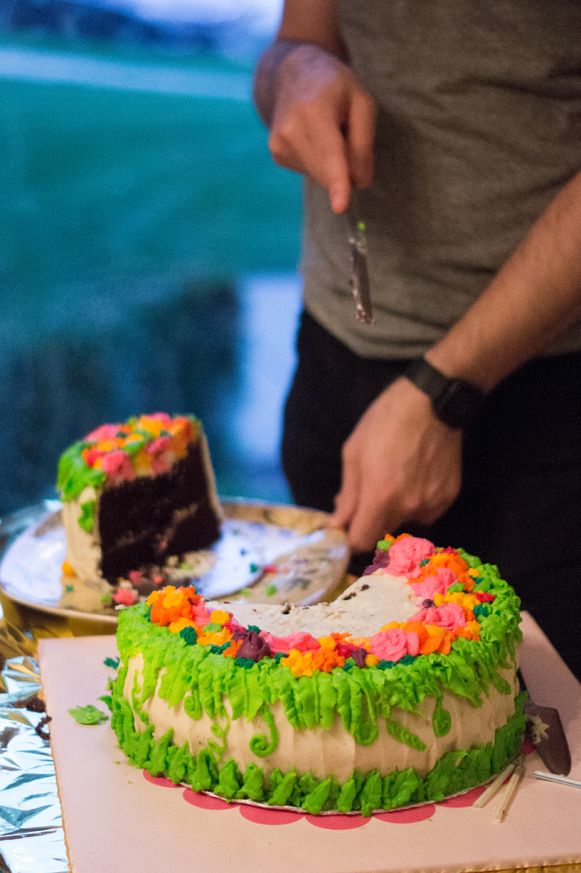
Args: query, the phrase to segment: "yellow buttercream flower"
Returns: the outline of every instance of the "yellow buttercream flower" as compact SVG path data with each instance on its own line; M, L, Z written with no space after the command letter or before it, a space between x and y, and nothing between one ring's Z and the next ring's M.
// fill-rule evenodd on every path
M463 592L453 592L445 595L435 594L434 598L434 602L437 607L444 603L454 603L462 607L466 615L467 620L473 620L474 616L473 609L479 602L478 598L474 595Z
M388 623L381 627L381 632L383 632L389 629L397 629L401 627L402 623L396 621L392 621Z
M214 610L210 616L210 622L222 625L226 624L231 618L230 614L224 610Z
M319 643L323 649L332 650L335 648L336 642L334 638L329 636L330 637L321 637L317 639Z
M232 634L228 629L223 629L222 631L206 634L200 633L197 639L197 643L203 646L214 645L220 646L231 640Z
M313 675L313 657L311 652L303 653L295 649L291 649L287 658L282 658L280 663L290 668L292 673L297 677Z
M440 637L445 636L447 632L446 629L437 625L426 624L425 628L429 636Z
M171 632L179 634L181 630L185 627L195 627L194 622L191 620L184 617L180 617L179 619L170 623L168 627Z
M148 431L154 437L159 437L162 429L165 429L166 425L164 421L144 415L139 418L139 426L144 430Z

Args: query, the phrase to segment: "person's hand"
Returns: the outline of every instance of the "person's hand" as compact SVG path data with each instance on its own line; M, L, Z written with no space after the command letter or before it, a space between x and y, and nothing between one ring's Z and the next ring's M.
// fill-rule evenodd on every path
M384 391L366 411L343 447L343 473L341 490L336 499L336 508L331 520L331 527L347 527L349 545L354 552L373 549L377 541L407 522L430 524L440 517L458 495L461 481L461 431L451 429L434 416L429 399L405 378L400 378Z
M373 99L362 87L348 66L316 45L301 45L286 57L279 70L277 95L268 146L276 163L286 168L309 176L329 192L333 211L340 214L347 208L352 184L360 188L370 184L373 176L373 143L376 111Z

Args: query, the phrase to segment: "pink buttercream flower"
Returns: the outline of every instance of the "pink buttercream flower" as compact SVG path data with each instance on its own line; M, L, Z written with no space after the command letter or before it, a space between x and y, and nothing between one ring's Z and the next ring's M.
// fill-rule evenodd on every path
M169 446L170 440L170 436L161 436L156 438L146 447L146 451L151 454L163 451Z
M417 576L420 569L419 562L427 558L435 553L435 548L433 544L426 539L415 537L406 537L392 545L389 550L389 559L388 572L392 575L396 575Z
M457 577L451 569L447 568L438 568L436 574L427 577L420 582L411 582L411 587L415 595L423 598L433 599L435 594L440 594L445 595L450 585L454 584L458 581Z
M210 623L210 614L205 607L203 603L199 604L192 604L192 619L195 625L199 627L203 627Z
M280 652L288 655L291 649L295 649L302 653L317 651L321 647L319 642L310 634L306 632L299 632L282 637L278 637L270 634L262 630L261 635L266 641L273 652Z
M96 442L96 443L108 440L115 439L119 430L119 425L115 424L103 424L85 437L84 441L89 443Z
M417 633L404 631L398 628L393 628L385 631L379 632L370 638L369 649L371 654L375 655L383 660L394 661L398 661L407 654L413 655L417 655L419 650L419 638Z
M124 480L131 480L135 478L134 471L128 454L121 449L117 449L105 454L102 458L102 470L109 476Z
M165 473L169 471L169 464L165 456L166 455L152 455L151 463L152 471L153 475L159 475Z
M164 423L171 423L171 417L169 414L162 412L157 412L147 416L148 418L163 422Z
M463 608L457 603L450 602L442 604L438 607L432 607L422 610L408 620L411 622L417 621L432 625L436 625L448 631L453 631L460 627L466 627L468 623Z
M120 604L127 606L131 606L136 602L137 598L137 592L133 589L128 589L120 588L117 592L112 595L112 598L115 603Z

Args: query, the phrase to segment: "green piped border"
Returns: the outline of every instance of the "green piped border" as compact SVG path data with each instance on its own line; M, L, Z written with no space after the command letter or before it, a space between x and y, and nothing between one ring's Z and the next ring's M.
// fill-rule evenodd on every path
M173 728L157 741L153 737L153 726L149 724L141 734L134 729L134 713L126 699L114 694L112 704L112 725L118 738L120 747L133 765L145 769L153 776L165 775L175 784L188 784L196 791L211 791L229 801L246 799L272 806L292 806L312 814L328 811L348 812L359 811L365 817L377 810L387 811L424 802L436 802L479 785L501 771L519 751L525 726L523 707L526 694L518 695L515 701L515 713L504 726L496 730L494 743L477 746L465 751L452 751L445 754L428 774L422 777L412 767L382 777L376 769L365 774L357 771L343 784L332 778L318 779L310 773L299 775L294 769L284 774L276 768L267 778L262 768L251 763L243 773L231 757L220 767L210 749L203 749L195 757L190 753L187 741L180 747L172 744Z

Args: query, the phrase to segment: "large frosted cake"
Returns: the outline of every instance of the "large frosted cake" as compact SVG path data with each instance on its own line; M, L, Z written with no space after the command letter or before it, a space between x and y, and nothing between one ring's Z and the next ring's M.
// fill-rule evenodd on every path
M63 502L62 514L66 537L65 586L73 589L72 578L94 586L96 591L102 593L98 583L116 585L120 579L141 578L140 571L151 567L160 568L171 557L176 563L180 555L207 547L217 539L220 533L221 514L210 457L201 423L195 416L171 417L163 412L133 418L122 424L104 424L65 451L60 460L57 485ZM119 603L132 603L138 593L128 580L125 601L120 593Z
M122 749L133 764L199 791L211 791L229 800L248 800L275 806L295 806L314 814L326 811L369 813L451 796L490 779L518 752L524 731L523 701L518 692L516 647L520 641L518 598L496 569L455 548L436 548L426 540L406 536L380 541L373 565L334 602L307 607L208 603L191 587L153 591L147 602L121 612L117 639L121 662L112 695L112 723Z

